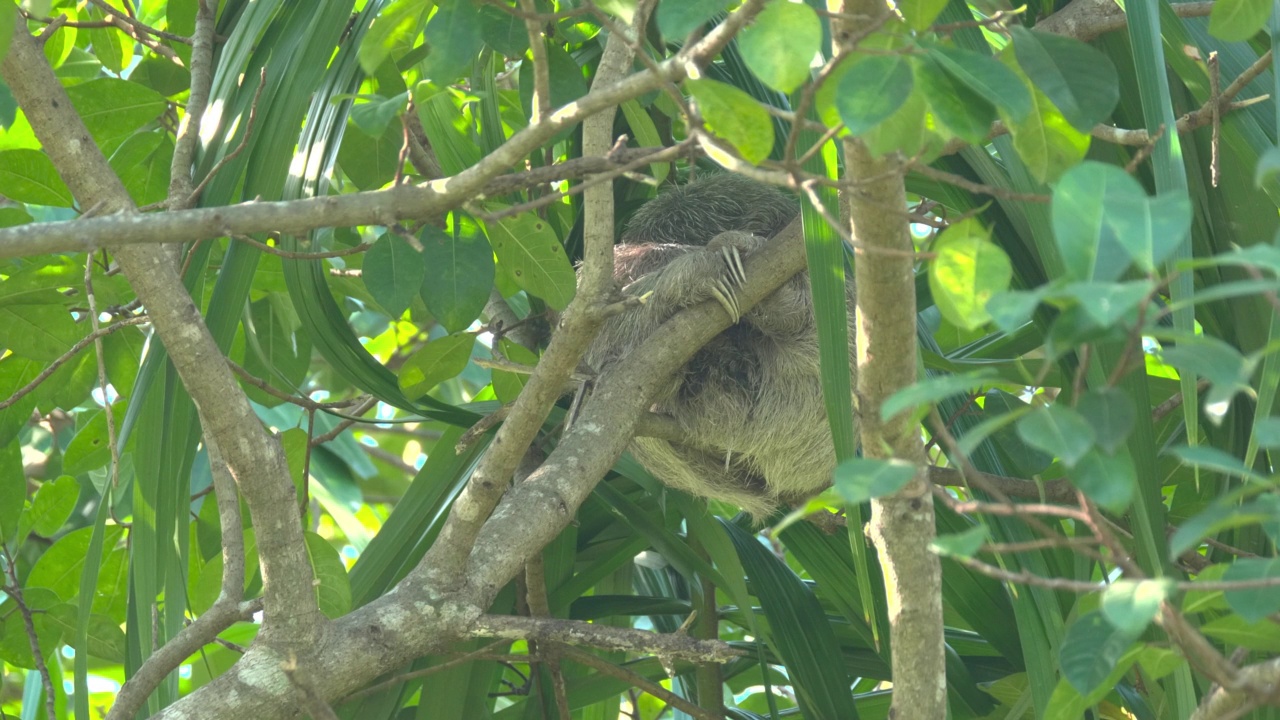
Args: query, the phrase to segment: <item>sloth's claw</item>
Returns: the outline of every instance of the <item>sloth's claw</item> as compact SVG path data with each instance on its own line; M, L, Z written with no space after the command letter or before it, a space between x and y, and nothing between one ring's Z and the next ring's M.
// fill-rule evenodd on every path
M721 279L716 279L711 286L711 294L729 315L733 323L737 323L740 318L740 310L735 292L730 285Z
M733 283L740 287L744 285L746 281L745 271L742 262L741 256L737 247L730 245L721 246L721 252L729 272L729 276Z

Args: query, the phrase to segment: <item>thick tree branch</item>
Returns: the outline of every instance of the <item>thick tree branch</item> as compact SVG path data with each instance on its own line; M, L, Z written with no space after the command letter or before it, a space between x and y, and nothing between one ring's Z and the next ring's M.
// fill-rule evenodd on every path
M295 493L279 443L267 433L240 389L173 266L160 248L116 247L114 253L138 297L145 306L158 335L197 408L203 428L226 454L227 464L245 496L253 513L264 580L265 637L276 633L292 642L304 643L315 637L321 617L312 586L313 577L295 507ZM128 216L134 209L133 202L81 121L34 38L22 31L16 32L0 71L57 170L82 207L97 207Z
M893 393L916 383L917 324L913 246L906 219L892 210L907 208L904 180L907 165L899 153L876 158L858 139L845 138L846 193L855 243L856 312L859 416L862 452L865 458L906 460L917 468L915 476L894 494L873 500L869 530L883 569L890 633L893 698L890 714L899 720L929 720L946 716L946 672L940 562L929 546L937 531L931 487L925 472L925 455L918 423L901 414L887 420L881 418L881 406ZM862 26L891 11L879 0L843 0L841 11L870 19L861 24L847 19L833 23L833 41L840 54L850 52Z
M424 219L452 209L475 197L455 192L441 194L428 185L404 185L382 190L288 201L243 203L229 206L143 214L103 215L71 221L32 224L0 229L0 258L19 257L60 252L87 252L106 246L183 242L268 232L302 235L319 228L377 224L388 225L403 219ZM520 173L498 174L494 168L494 176L485 182L479 195L493 196L543 184L621 168L641 157L646 157L664 148L620 148L605 156L580 158Z
M694 662L713 662L722 663L748 654L721 641L700 640L681 633L658 633L562 619L490 615L480 617L472 626L468 634L474 637L487 637L511 640L523 639L544 642L548 641L603 650L657 656L663 659L679 659Z

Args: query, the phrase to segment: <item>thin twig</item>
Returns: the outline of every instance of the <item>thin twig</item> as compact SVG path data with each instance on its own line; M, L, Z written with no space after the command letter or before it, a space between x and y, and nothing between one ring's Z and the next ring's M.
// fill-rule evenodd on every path
M103 337L126 327L144 324L149 322L149 318L145 316L137 316L122 320L88 334L74 345L65 353L51 363L26 385L16 391L8 398L0 402L0 411L13 405L35 389L63 365L72 359L80 352Z

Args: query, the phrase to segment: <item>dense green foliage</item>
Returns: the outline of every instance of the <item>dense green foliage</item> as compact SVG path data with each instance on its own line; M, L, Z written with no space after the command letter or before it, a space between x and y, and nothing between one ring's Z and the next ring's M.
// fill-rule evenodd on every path
M718 163L807 179L804 216L828 397L848 397L840 233L823 220L840 214L828 181L843 177L842 137L910 158L904 214L917 244L921 383L900 392L882 413L916 412L935 464L997 475L1013 501L1058 509L1004 512L989 488L952 481L938 503L951 717L1188 718L1216 679L1168 629L1161 603L1241 667L1280 655L1280 502L1272 453L1280 447L1280 422L1271 414L1280 382L1277 79L1265 68L1229 99L1271 98L1194 115L1172 133L1174 118L1207 106L1265 53L1279 22L1268 2L1218 0L1211 17L1181 17L1160 0L1130 0L1126 29L1076 39L1035 27L1064 4L906 0L838 63L825 3L773 0L701 76L621 102L614 129L633 149L687 145L679 160L647 161L613 182L620 224L658 185ZM465 430L519 396L527 377L502 362L535 366L540 349L495 336L486 307L494 293L533 327L572 302L582 242L581 171L549 185L508 187L421 223L383 223L195 242L184 246L184 279L264 424L279 434L297 486L321 611L337 618L384 595L422 559L490 436L482 433L454 452ZM220 594L222 533L195 409L108 251L0 259L0 712L25 718L103 715L123 682ZM456 0L222 0L209 103L193 168L201 207L363 192L456 175L482 161L532 122L537 84L529 33L513 2ZM720 669L731 717L880 718L889 710L889 621L880 569L855 520L860 505L909 481L912 467L855 458L851 404L835 400L829 411L843 465L808 510L847 511L853 529L794 521L764 539L736 510L667 490L625 455L542 556L551 616L673 633L699 608L697 632L748 651ZM24 20L0 0L0 57L11 32L35 32L78 114L139 207L170 201L171 166L194 75L188 38L196 31L197 0L23 1ZM341 717L504 718L558 716L551 669L519 661L529 643L468 640L454 650L504 656L450 664L459 654L424 657L403 671L449 665L335 707ZM82 212L6 86L0 82L0 229L72 219ZM586 96L608 34L631 16L635 1L538 0L550 102L557 109ZM568 708L581 719L686 717L625 679L562 658ZM637 72L668 57L738 4L724 0L663 0L649 26ZM230 668L259 625L238 621L156 687L146 712L155 713ZM598 655L695 702L706 687L692 665L602 651ZM522 160L527 171L582 158L581 126L571 125ZM245 524L247 598L262 590L252 524ZM527 614L523 584L511 583L490 612ZM554 444L571 398L553 408L541 444ZM92 343L91 308L108 331ZM1247 581L1197 591L1188 582ZM793 107L817 120L793 129Z

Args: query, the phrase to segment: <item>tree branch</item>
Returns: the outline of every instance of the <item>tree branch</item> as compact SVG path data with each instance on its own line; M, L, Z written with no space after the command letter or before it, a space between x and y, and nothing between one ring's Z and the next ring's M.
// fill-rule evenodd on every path
M145 305L158 336L196 406L204 430L226 454L227 465L242 490L253 514L264 581L265 610L264 637L278 634L282 641L307 644L316 637L322 619L312 586L313 576L295 506L296 496L280 444L266 432L235 379L174 267L160 248L115 247L114 254L140 300ZM82 207L98 207L130 218L135 204L88 133L36 42L28 33L17 31L0 71L55 167Z

